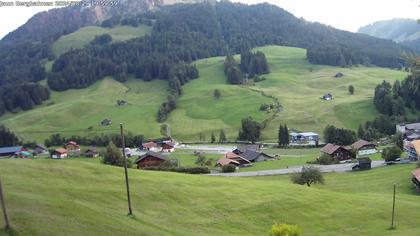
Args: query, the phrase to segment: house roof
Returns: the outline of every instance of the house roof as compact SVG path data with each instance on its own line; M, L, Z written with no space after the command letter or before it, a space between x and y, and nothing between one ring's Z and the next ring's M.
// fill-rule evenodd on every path
M164 161L165 159L166 161L166 156L163 155L152 151L148 151L147 153L141 156L133 162L137 164L139 162L149 156L151 156L159 159Z
M11 147L6 147L0 148L0 154L14 153L19 152L22 148L22 146L15 146Z
M243 153L247 150L252 150L256 151L260 150L260 145L258 144L249 144L245 145L238 145L236 149L237 150L242 153Z
M173 142L166 142L168 143L163 143L163 147L164 149L168 149L168 145L169 146L169 150L170 149L175 147L175 143Z
M416 151L417 155L420 155L420 140L415 140L411 142L411 143Z
M340 148L342 148L342 146L340 146L329 143L328 144L324 146L321 150L321 152L322 152L326 153L330 155L337 151Z
M36 147L37 148L44 149L42 150L47 150L47 147L41 144L37 144Z
M241 156L238 155L232 152L229 152L225 154L223 158L234 160L236 160L240 162L243 162L250 163L250 161Z
M302 132L304 133L299 133L300 135L305 136L318 136L318 134L313 132Z
M420 168L415 169L417 170L412 171L413 178L414 176L420 183Z
M363 147L365 146L372 145L376 146L376 144L363 140L359 140L357 141L350 146L350 147L355 149L358 150Z
M237 161L232 159L230 159L223 157L224 158L220 158L217 162L217 164L222 165L220 166L225 166L230 164L234 164L238 165L241 164Z
M272 158L273 158L273 157L262 152L258 152L251 150L246 150L245 152L240 155L242 157L248 160L248 161L252 161L256 159L261 155L268 156L266 157Z
M420 138L420 134L414 133L412 134L407 136L407 139L415 140Z
M67 150L63 148L57 148L59 149L55 149L55 152L62 154L67 153Z
M373 161L369 158L367 157L363 157L361 158L357 158L358 162L361 164L369 164Z
M70 141L66 144L69 145L78 146L76 142L74 141Z
M157 144L154 142L146 142L148 143L144 143L141 145L145 148L150 148L148 149L155 147L157 147Z
M413 123L411 124L407 124L405 125L406 129L415 130L420 130L420 123Z

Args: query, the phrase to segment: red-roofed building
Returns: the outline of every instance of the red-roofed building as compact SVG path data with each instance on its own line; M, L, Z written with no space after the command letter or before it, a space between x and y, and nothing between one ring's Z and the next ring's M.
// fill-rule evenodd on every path
M354 158L350 150L347 149L342 146L336 145L329 143L328 144L324 146L321 150L321 152L335 158L340 161L347 160Z

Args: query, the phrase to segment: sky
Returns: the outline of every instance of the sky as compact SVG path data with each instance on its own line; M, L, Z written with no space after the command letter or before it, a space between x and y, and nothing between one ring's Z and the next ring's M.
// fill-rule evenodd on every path
M281 7L298 17L302 17L309 21L314 21L330 25L336 28L356 32L360 27L379 20L385 20L395 18L403 18L420 19L420 0L234 0L232 1L251 4L267 2ZM37 13L50 9L47 7L27 7L15 6L11 7L3 6L0 9L0 39L9 32L14 30L27 21L31 17ZM14 0L0 0L0 7L4 2L9 2ZM23 1L30 1L28 0L20 0Z

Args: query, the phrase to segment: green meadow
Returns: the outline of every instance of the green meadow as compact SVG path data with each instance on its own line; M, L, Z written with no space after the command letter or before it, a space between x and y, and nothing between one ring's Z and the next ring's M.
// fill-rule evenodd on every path
M178 101L177 108L170 115L166 122L170 127L171 134L176 139L182 141L197 141L201 132L209 142L212 132L218 137L220 130L224 130L229 141L236 140L242 119L251 116L259 122L270 120L263 132L262 141L276 141L279 124L287 124L289 128L301 131L313 131L322 134L325 125L329 124L356 130L359 124L375 118L378 114L372 103L374 87L384 79L391 82L405 78L406 73L396 70L374 67L355 66L348 68L314 65L307 62L305 49L276 46L267 46L258 48L266 54L272 73L263 76L268 79L249 86L228 85L222 68L224 57L209 58L194 62L199 69L200 77L183 86L183 92ZM123 122L131 132L144 134L148 138L160 137L160 124L156 122L156 115L159 105L167 99L167 82L159 80L149 82L133 79L123 84L108 78L85 89L62 92L53 92L50 106L43 105L34 110L4 115L0 121L26 140L35 140L42 141L48 135L37 133L32 131L57 131L77 129L86 129L91 126L96 127L103 118L112 118L115 124ZM260 105L264 103L273 103L273 99L268 96L276 97L282 105L282 111L279 113L259 111ZM130 104L125 107L116 107L116 99L126 99ZM331 101L324 101L319 98L329 91L335 98ZM348 91L349 84L355 86L355 95L350 95ZM213 95L215 88L222 92L218 100ZM344 78L334 78L336 72L343 72ZM98 132L104 127L98 127L94 132Z
M53 45L53 51L56 55L60 55L66 52L72 48L75 49L82 48L90 42L97 36L104 34L108 34L112 36L113 42L124 41L134 38L141 37L151 32L151 27L145 25L141 25L137 27L127 26L117 26L113 28L106 28L95 26L90 26L84 27L70 34L65 35L59 38Z
M333 173L325 175L325 185L317 185L309 187L291 184L288 176L279 176L244 178L230 178L190 175L174 173L144 171L129 169L132 202L134 217L127 217L127 205L123 169L99 164L97 159L78 158L65 160L34 159L24 160L12 159L0 160L0 172L4 187L9 216L14 230L20 235L195 235L267 235L270 228L275 222L297 224L303 229L303 235L419 235L418 219L419 197L415 192L410 181L410 171L414 169L415 165L398 165L375 169L370 171L353 173ZM392 184L397 182L396 230L389 230L392 201ZM8 235L0 230L0 235Z

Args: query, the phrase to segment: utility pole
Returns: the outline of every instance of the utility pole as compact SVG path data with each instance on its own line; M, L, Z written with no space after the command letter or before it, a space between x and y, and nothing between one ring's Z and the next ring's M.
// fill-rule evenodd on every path
M391 230L392 229L396 228L395 227L394 223L395 217L395 206L396 190L396 184L394 183L393 199L392 214Z
M0 181L0 204L2 205L2 209L4 217L5 223L5 230L10 229L10 225L9 220L7 213L6 208L4 197L2 185L1 178Z
M123 125L124 124L120 123L120 132L122 144L123 155L124 161L125 179L127 192L128 204L128 214L129 216L132 215L131 201L129 184L128 177L127 164L127 160L125 152L125 141L124 136Z

